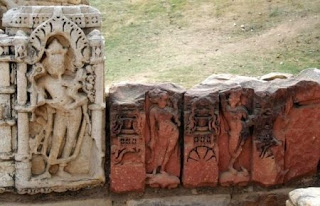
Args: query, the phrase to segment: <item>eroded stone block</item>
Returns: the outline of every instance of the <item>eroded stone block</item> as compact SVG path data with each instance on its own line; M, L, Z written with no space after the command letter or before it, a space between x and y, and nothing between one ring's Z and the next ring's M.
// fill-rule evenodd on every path
M3 161L1 162L0 163L0 188L3 188L5 191L5 188L9 187L13 187L14 185L15 166L13 161Z
M282 80L266 81L246 77L227 75L214 75L187 92L184 99L185 103L184 161L183 184L188 187L204 186L206 185L213 186L217 185L213 180L205 182L211 177L219 176L219 184L223 186L244 185L253 182L266 186L281 184L293 179L310 174L315 174L319 161L319 138L318 122L320 86L319 70L309 69L294 77ZM218 120L216 124L211 124L211 128L216 125L218 132L213 132L217 145L214 151L218 151L217 159L218 173L208 161L201 165L194 160L190 167L190 153L196 144L197 125L208 125L208 122ZM191 159L200 159L202 153L197 151ZM210 138L202 137L204 142L210 142ZM210 152L205 152L205 158Z
M11 68L9 81L17 85L16 105L13 114L17 113L18 129L18 140L16 145L12 138L7 138L9 143L2 145L0 153L10 151L11 143L16 146L15 163L15 186L18 192L33 194L41 192L46 193L53 191L77 190L83 187L99 185L105 181L104 170L104 128L103 124L105 103L104 96L104 58L103 47L104 41L99 31L88 25L78 26L81 24L76 17L80 15L85 18L82 12L93 14L99 18L100 13L88 6L70 7L63 7L22 7L9 11L4 18L4 24L8 27L7 31L11 36L3 35L0 44L4 48L9 47L8 53L3 49L4 56L0 61L7 61L9 65L16 65ZM4 128L0 131L10 137L16 133ZM4 122L8 124L8 120L0 120L0 123ZM35 16L46 17L41 19L34 18ZM99 21L96 27L100 26ZM6 59L6 55L11 57Z
M219 172L219 159L218 138L220 131L219 97L219 93L211 93L212 89L203 91L195 89L196 90L189 90L184 97L184 142L184 160L183 183L184 187L212 186L216 186L218 184Z
M110 99L110 133L111 155L111 172L110 176L111 184L111 190L115 192L140 191L144 191L146 175L145 160L145 134L144 136L146 120L144 108L145 102L144 94L135 91L132 88L132 93L128 94L120 88L114 92L111 92ZM137 95L133 99L128 96L131 96L135 93Z
M13 65L8 62L6 58L9 54L9 48L13 44L4 44L5 38L4 34L0 39L0 184L1 192L7 191L12 189L14 185L15 167L14 162L14 151L15 147L14 145L16 138L15 134L16 128L16 123L15 114L12 110L12 104L14 100L15 94L15 83L13 80L13 76L14 70Z
M146 184L152 187L171 188L177 187L180 183L180 134L182 103L182 97L184 90L176 86L167 84L161 85L132 85L129 84L117 86L111 89L110 100L111 164L111 172L110 176L111 182L111 190L116 192L137 191L144 191Z

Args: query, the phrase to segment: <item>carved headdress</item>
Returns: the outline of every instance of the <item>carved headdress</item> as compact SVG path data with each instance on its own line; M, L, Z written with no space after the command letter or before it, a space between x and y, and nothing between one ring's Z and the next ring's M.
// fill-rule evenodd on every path
M67 50L67 48L65 48L59 43L57 39L54 39L50 44L48 47L49 48L45 50L46 52L46 54L66 54Z
M46 58L44 62L45 66L45 68L50 75L55 75L61 78L61 77L65 72L67 70L66 65L66 54L68 50L68 49L62 46L60 42L59 43L57 39L54 39L49 45L47 49L45 50L46 54Z

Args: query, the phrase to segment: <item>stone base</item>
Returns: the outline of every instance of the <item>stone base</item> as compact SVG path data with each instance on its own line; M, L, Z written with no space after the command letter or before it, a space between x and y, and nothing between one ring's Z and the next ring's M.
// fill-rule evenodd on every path
M97 188L90 190L83 190L76 192L69 192L61 194L54 193L45 195L44 194L40 194L32 196L21 196L14 194L0 194L0 205L13 206L41 206L69 206L73 205L82 206L139 206L159 205L166 206L172 205L179 206L191 205L212 206L259 206L263 205L272 206L284 206L289 193L293 188L282 189L269 191L265 190L262 191L258 188L249 187L228 189L219 187L214 189L210 188L192 189L186 189L180 188L171 190L147 189L144 195L138 193L122 194L106 193L107 186L104 187Z
M118 166L112 166L111 170L112 170L110 177L111 177L111 191L119 193L126 192L143 192L145 187L145 181L146 177L145 173L145 169L144 167L140 165L136 166L130 165L120 165Z

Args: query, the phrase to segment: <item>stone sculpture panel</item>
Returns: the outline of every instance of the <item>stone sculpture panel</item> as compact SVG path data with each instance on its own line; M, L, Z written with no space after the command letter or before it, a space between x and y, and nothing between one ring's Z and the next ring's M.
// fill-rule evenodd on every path
M151 187L174 188L180 184L180 134L182 103L182 96L183 90L173 85L132 85L129 84L117 86L111 89L110 102L110 128L111 138L110 142L111 146L111 172L110 176L111 182L111 190L116 192L137 191L144 191L146 184Z
M223 123L222 128L223 133L220 137L220 156L225 156L223 163L221 159L221 163L222 167L219 179L220 184L224 186L235 185L246 185L250 180L250 154L251 148L248 146L251 145L251 137L250 128L253 124L252 109L252 102L253 90L241 88L231 88L230 90L220 93L221 114ZM225 145L221 145L222 141Z
M147 181L146 183L152 187L171 188L177 187L180 183L180 136L181 116L181 111L182 95L160 88L156 88L147 92L146 101L146 109L148 121L148 133L146 138L147 154L146 153L147 164L146 168L147 172Z
M284 114L287 96L287 92L284 90L280 90L273 94L266 92L256 92L254 98L254 111L255 121L252 134L253 143L252 146L252 181L268 186L283 183L283 179L285 174L284 163L284 145L285 143L284 136L278 128L278 126L280 119Z
M81 1L24 1L25 4L34 3L38 5L52 4L60 6L24 6L10 10L4 15L3 24L7 29L0 32L0 192L15 191L21 194L60 192L101 185L105 182L104 163L105 147L110 148L110 189L117 193L134 191L143 192L146 186L158 188L177 188L181 181L185 187L218 186L244 186L252 182L265 186L279 185L317 172L320 158L319 120L320 106L320 72L316 69L305 70L295 77L279 80L269 75L263 79L225 75L213 75L203 82L187 91L173 84L123 84L111 88L108 106L109 120L105 120L104 67L104 40L100 32L101 16L98 11L88 6L61 6L81 3ZM2 0L0 3L8 8L15 7L15 2ZM108 137L110 141L106 145L105 138L105 122L109 123Z
M297 76L283 80L265 81L247 77L222 75L213 75L202 83L187 91L184 97L184 120L185 124L184 131L184 152L183 183L185 187L216 186L218 181L220 186L230 186L235 185L242 186L253 182L265 186L279 185L306 175L316 173L320 156L316 147L319 147L317 127L319 86L318 70L306 70ZM217 143L213 151L218 151L216 167L206 161L202 165L193 161L191 166L189 155L195 146L197 126L200 118L207 119L216 119L217 132L212 132ZM196 152L195 159L202 157L200 152ZM205 158L210 153L205 152Z
M146 119L145 121L144 102L144 96L140 97L139 96L131 102L124 102L118 101L116 94L111 96L110 115L110 133L111 155L111 190L116 192L139 191L143 191L145 186L146 173L145 170L145 137L144 135Z
M285 135L285 171L286 173L284 179L285 182L316 173L319 166L320 158L320 153L318 148L320 147L320 138L319 140L320 133L318 129L319 127L319 113L320 107L319 103L320 91L319 80L317 76L319 73L319 69L314 72L306 71L303 75L308 78L310 74L316 81L306 81L306 78L288 89L289 96L286 106L285 121L282 121L280 127L283 131Z
M183 183L185 187L202 186L215 186L218 184L219 172L219 158L218 139L220 131L219 97L218 93L210 93L210 91L203 92L196 90L191 90L186 93L184 99L184 121L185 125L184 136L184 162Z
M0 67L4 75L4 89L10 89L10 83L17 86L17 95L12 95L15 110L11 110L11 104L0 107L2 125L10 124L12 128L2 129L1 132L7 132L8 142L1 147L1 152L9 153L16 149L14 168L15 179L14 184L18 192L33 194L43 192L74 190L91 185L101 185L104 181L104 130L103 123L105 103L104 96L104 76L103 39L99 31L84 27L80 28L73 20L64 15L67 10L75 8L61 7L20 7L19 10L9 11L3 19L8 28L8 34L2 35L3 43L0 42L2 54L1 59L8 62ZM31 17L37 15L41 16L43 11L48 17L40 20L37 27L32 27L29 31L24 30L23 23L21 16L38 21ZM18 121L18 133L14 130L15 120L9 120L13 116ZM81 6L79 10L95 10L86 6ZM15 142L13 134L19 136ZM100 16L96 10L95 16ZM17 22L10 26L10 22Z

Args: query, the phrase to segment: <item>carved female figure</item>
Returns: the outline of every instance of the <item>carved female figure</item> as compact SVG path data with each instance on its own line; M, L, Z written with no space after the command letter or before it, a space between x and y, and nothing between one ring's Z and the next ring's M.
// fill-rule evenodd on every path
M236 90L232 91L227 101L225 94L221 95L222 99L221 103L223 104L223 115L227 121L229 128L229 133L228 131L229 136L228 147L231 158L228 165L228 171L222 173L220 177L220 181L224 184L223 182L232 182L237 183L244 182L248 181L249 175L247 170L243 167L241 167L242 171L239 171L234 168L234 164L239 157L242 151L243 145L245 144L246 140L249 136L249 132L248 128L251 120L247 108L243 104L241 100L242 90Z
M172 108L168 104L169 100L169 96L167 92L159 89L155 89L149 92L149 100L155 105L151 106L149 119L150 123L150 130L151 136L149 146L152 152L150 162L155 162L153 172L154 176L157 172L157 170L160 170L160 173L166 173L166 166L177 145L179 137L179 133L178 126L180 126L180 122L178 118L178 112L176 103ZM154 154L156 150L158 153Z

